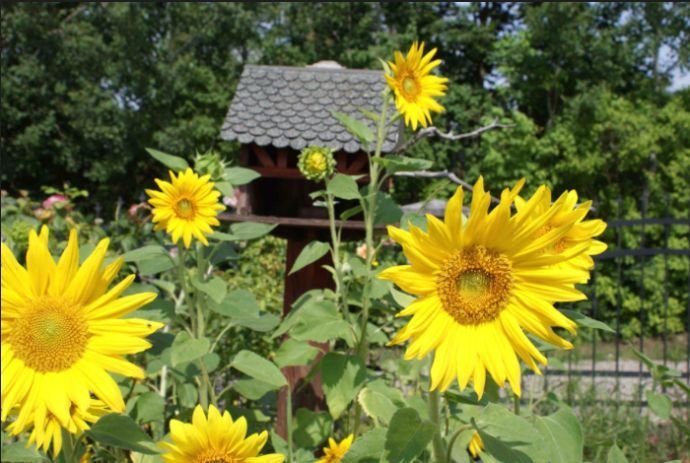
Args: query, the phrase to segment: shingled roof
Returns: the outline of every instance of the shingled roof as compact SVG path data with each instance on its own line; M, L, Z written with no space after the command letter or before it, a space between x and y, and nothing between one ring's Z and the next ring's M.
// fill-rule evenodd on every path
M221 137L226 140L238 140L243 144L255 143L260 146L272 145L279 148L288 147L299 150L312 145L328 146L334 149L354 153L361 150L360 143L331 115L331 111L341 112L373 125L371 121L365 119L358 109L363 108L376 113L380 112L381 92L386 84L381 71L346 69L338 66L321 67L317 66L295 67L246 65L221 130ZM387 135L383 148L383 152L389 152L396 146L398 129L393 126Z

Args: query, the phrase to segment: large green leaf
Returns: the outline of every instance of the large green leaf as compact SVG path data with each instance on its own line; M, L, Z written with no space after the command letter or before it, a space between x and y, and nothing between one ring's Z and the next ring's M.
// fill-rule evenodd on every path
M412 408L406 407L398 410L391 419L389 428L386 435L385 446L385 461L388 463L404 463L417 461L417 456L428 446L437 430L436 426L429 421L422 420L417 411Z
M225 168L223 177L227 181L233 186L237 186L246 184L259 177L260 177L260 174L254 170L241 167L228 167L230 168Z
M161 395L155 392L150 391L142 394L137 398L136 405L136 420L140 423L147 423L153 421L163 421L164 417L165 400L161 396Z
M581 425L577 418L570 409L566 407L562 407L556 413L543 417L535 417L535 427L543 437L546 448L546 452L550 463L581 463L583 460L583 433Z
M192 285L198 290L209 296L214 301L218 303L222 302L226 295L227 291L227 286L224 280L214 275L209 281L203 282L196 278L192 278Z
M646 391L646 396L649 408L659 417L665 419L669 419L671 415L672 405L672 401L667 395L650 391Z
M115 414L111 414L102 417L86 432L91 438L103 444L135 451L144 454L152 454L161 453L161 451L146 433L129 417L125 415Z
M253 378L238 379L233 385L233 389L243 396L250 400L259 400L269 392L273 391L277 388L275 386Z
M528 420L513 414L502 406L495 404L489 404L480 413L476 421L479 433L484 443L487 454L498 462L508 461L515 463L530 463L547 461L546 454L543 443L543 437Z
M351 333L351 326L343 320L342 316L332 301L308 296L300 299L278 329L273 334L274 338L288 332L292 338L304 341L324 342L336 338L347 338Z
M230 365L234 368L249 376L272 386L276 389L287 385L287 382L280 370L275 364L253 352L247 350L243 350L236 354Z
M387 430L386 428L376 428L366 432L353 441L352 445L342 460L342 463L379 463L384 452L384 448Z
M330 245L327 243L319 241L312 241L304 247L296 259L289 273L290 275L318 260L326 254L330 249Z
M622 450L615 444L609 449L607 456L607 463L628 463L628 460Z
M50 461L46 456L40 454L38 450L33 446L27 448L24 442L16 442L8 445L3 445L2 450L2 456L0 461L4 462L39 463L47 463Z
M355 177L343 174L337 174L327 183L327 191L338 198L345 199L359 199L360 197L359 189L356 182Z
M349 404L356 396L359 391L366 381L366 369L360 357L356 356L351 356L330 352L324 356L320 363L320 369L322 377L323 387L326 397L326 401L330 412L333 418L338 418L345 410Z
M397 172L406 171L411 171L426 170L432 167L433 163L431 160L419 158L415 158L398 155L390 155L390 154L376 159L377 162L384 166L390 176L391 175Z
M333 423L329 414L325 412L316 412L303 408L299 408L294 417L293 438L298 447L309 448L315 448L319 444L323 442L330 436Z
M357 138L365 145L372 143L374 139L374 133L370 127L364 122L354 118L346 114L338 112L332 112L332 116L337 120L353 135Z
M171 347L170 360L171 358L171 365L174 367L199 359L209 351L210 345L208 338L192 338L187 332L181 331L176 337Z
M399 390L388 386L384 380L377 380L370 383L359 392L358 401L368 416L372 418L377 426L389 424L392 417L398 409L406 405L404 397Z
M142 247L131 250L127 252L122 255L124 262L138 262L162 256L168 256L167 251L162 246L156 245L148 245Z
M230 318L231 323L251 329L255 331L264 332L270 331L277 326L280 321L279 317L271 313L262 313L254 295L247 290L241 289L227 293L221 302L209 301L208 306L210 310Z
M293 339L288 339L283 342L277 351L274 360L277 365L282 368L288 366L300 366L309 364L318 354L321 350L305 341L300 341Z
M185 170L190 167L186 160L180 157L172 155L150 148L146 148L146 151L155 159L170 169L174 171L181 171Z
M277 225L252 222L244 222L233 224L230 228L230 234L237 240L253 240L269 234Z

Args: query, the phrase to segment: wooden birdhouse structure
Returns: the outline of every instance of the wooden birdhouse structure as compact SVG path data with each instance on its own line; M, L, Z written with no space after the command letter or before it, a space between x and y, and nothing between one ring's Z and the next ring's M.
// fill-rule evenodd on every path
M386 84L381 71L344 69L335 62L323 62L306 67L262 66L249 65L245 68L221 130L221 138L240 141L240 165L257 171L262 176L242 190L236 216L228 220L246 220L278 224L275 234L289 239L300 238L309 230L326 238L327 217L325 208L313 206L308 194L322 187L304 178L297 168L297 157L302 149L309 146L326 146L334 149L338 172L352 175L367 174L368 166L367 157L360 144L332 115L333 111L344 113L373 125L360 112L359 107L378 114L381 104L381 93ZM393 129L387 135L382 152L389 152L395 147L399 130ZM362 228L356 221L344 224L346 229Z
M236 214L221 214L222 221L248 221L276 224L273 234L288 239L283 312L287 314L296 298L312 288L333 288L332 276L321 266L331 263L329 255L291 275L287 275L300 251L312 240L329 241L327 211L322 207L315 207L309 193L323 188L323 184L318 184L304 178L297 167L298 156L303 147L324 146L334 149L337 172L361 176L365 182L368 172L367 155L358 141L332 116L332 112L340 112L368 123L373 129L373 123L364 117L359 108L379 113L382 101L381 94L386 85L382 71L346 69L332 61L305 67L266 66L248 65L244 69L221 130L221 139L240 142L240 166L256 170L262 176L240 190ZM293 398L294 405L319 408L319 400L323 405L323 394L317 377L308 394ZM363 238L363 223L355 219L339 223L343 228L345 240ZM289 367L283 370L292 386L306 374L307 367ZM382 152L391 152L396 146L400 129L395 127L387 134ZM285 435L285 392L279 396L278 432ZM341 210L352 205L341 204Z

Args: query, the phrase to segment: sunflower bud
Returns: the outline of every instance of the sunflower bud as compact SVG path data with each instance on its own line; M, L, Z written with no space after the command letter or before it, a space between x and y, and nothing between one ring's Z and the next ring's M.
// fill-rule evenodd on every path
M302 150L298 158L298 162L297 166L301 173L308 179L316 182L321 181L332 175L335 169L335 161L332 148L317 146L311 146Z

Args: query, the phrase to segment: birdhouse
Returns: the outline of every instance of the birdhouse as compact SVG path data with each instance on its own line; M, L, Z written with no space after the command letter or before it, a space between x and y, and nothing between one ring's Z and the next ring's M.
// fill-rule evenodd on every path
M302 149L309 146L325 146L334 149L337 172L366 177L368 168L367 156L359 142L333 117L332 112L340 112L366 122L373 128L373 123L364 117L361 108L378 114L381 106L381 93L386 84L381 71L346 69L331 61L303 67L265 66L246 65L221 130L223 140L237 140L240 144L240 165L257 171L262 176L240 191L237 214L227 216L226 220L237 221L247 220L278 225L274 233L285 238L302 238L306 234L326 240L328 222L325 208L315 206L308 194L324 186L305 179L297 168L297 158ZM399 130L393 127L387 135L382 152L389 152L395 147ZM342 224L346 230L354 231L362 228L362 223L354 220Z

